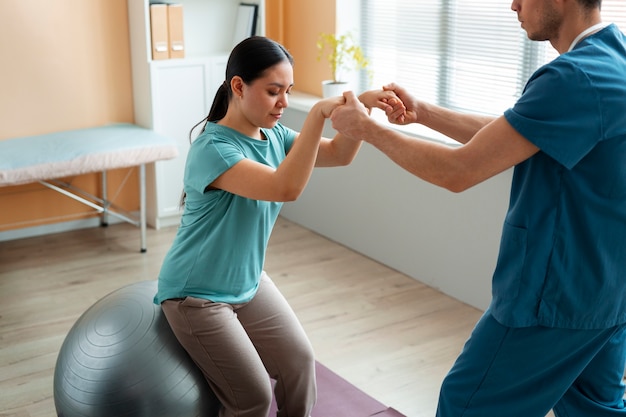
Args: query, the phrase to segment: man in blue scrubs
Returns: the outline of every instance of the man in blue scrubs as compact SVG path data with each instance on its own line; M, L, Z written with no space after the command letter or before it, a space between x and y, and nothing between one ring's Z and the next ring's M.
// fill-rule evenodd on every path
M500 251L493 279L493 299L442 385L437 415L443 417L544 417L552 408L558 417L595 417L626 416L623 378L626 361L626 37L614 26L601 23L600 0L514 0L511 7L531 41L549 40L560 56L534 73L516 104L498 118L461 114L418 100L394 83L384 88L395 92L400 100L388 103L386 111L390 121L398 124L421 123L464 144L456 148L410 137L373 121L352 93L346 93L347 105L336 109L331 117L335 129L347 136L367 141L415 176L458 193L514 166L509 209L503 227Z

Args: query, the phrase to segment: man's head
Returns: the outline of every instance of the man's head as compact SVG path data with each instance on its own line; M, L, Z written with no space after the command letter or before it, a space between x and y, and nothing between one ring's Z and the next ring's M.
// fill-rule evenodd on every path
M600 14L601 0L512 0L511 9L517 13L521 26L527 33L528 38L535 41L550 41L555 48L560 52L566 51L569 44L581 31L594 24L599 22Z

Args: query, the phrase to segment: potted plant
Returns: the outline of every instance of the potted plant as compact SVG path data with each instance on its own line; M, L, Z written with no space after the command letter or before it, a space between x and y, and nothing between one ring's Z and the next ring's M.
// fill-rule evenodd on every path
M340 95L347 89L348 79L346 78L351 71L365 69L369 66L369 61L365 56L361 47L357 45L352 33L348 33L340 35L332 33L320 33L317 41L318 57L318 61L323 58L327 60L331 69L332 79L328 80L322 81L323 97L328 97Z

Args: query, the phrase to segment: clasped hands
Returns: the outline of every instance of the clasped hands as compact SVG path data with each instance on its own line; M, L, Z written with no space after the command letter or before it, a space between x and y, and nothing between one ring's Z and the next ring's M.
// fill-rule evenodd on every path
M401 98L403 91L396 86L392 84L381 89L367 91L357 96L351 91L344 92L343 96L345 100L345 104L335 107L330 115L333 128L343 135L356 139L362 138L373 121L369 118L372 108L378 108L384 111L388 118L389 122L396 124L405 124L410 122L408 117L407 107Z

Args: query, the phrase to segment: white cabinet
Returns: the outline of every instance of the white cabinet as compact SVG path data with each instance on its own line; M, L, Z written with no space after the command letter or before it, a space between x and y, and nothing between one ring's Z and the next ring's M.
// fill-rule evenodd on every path
M151 63L153 129L166 136L174 138L177 142L180 156L172 160L160 161L155 165L152 174L155 183L149 182L154 195L150 195L150 203L147 213L150 224L155 227L167 226L178 222L180 198L183 186L183 175L186 155L189 147L188 131L206 115L212 99L212 80L220 75L211 73L212 66L207 61L198 59L172 64L168 61L155 61Z
M175 2L183 5L185 53L185 59L151 60L151 51L149 0L128 0L129 27L131 43L131 54L135 123L177 140L179 155L176 159L157 162L147 168L147 221L150 226L157 228L178 224L180 217L179 202L182 191L184 167L189 144L189 131L198 122L207 115L218 86L224 81L226 64L232 44L239 0L179 0ZM264 0L258 0L259 12L257 34L264 34Z

